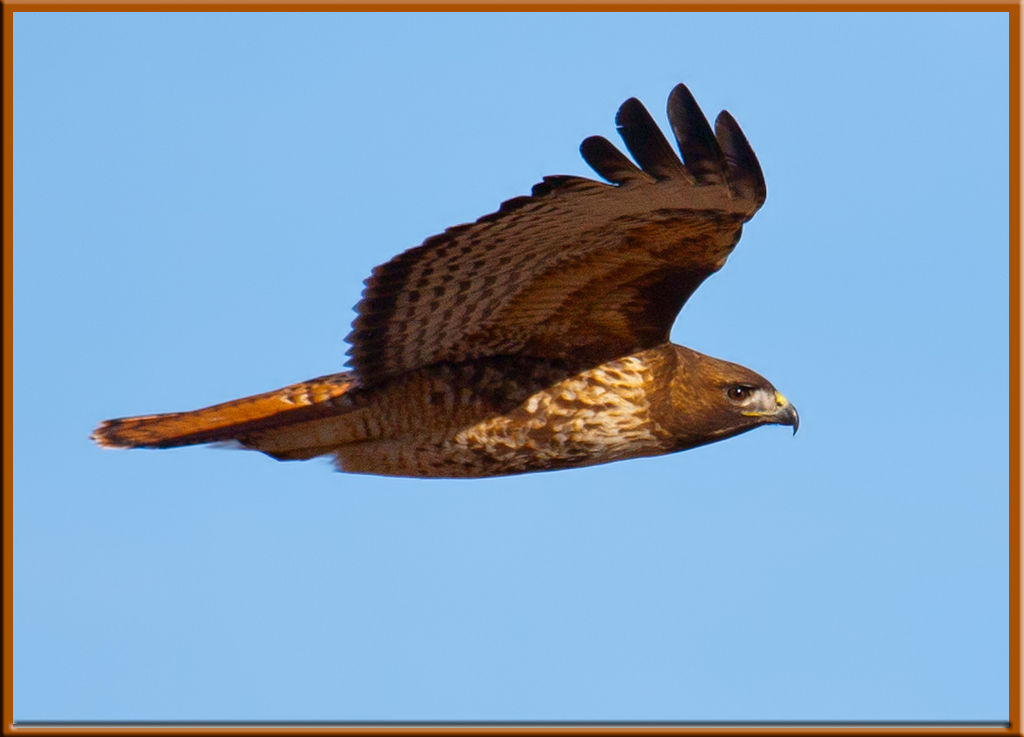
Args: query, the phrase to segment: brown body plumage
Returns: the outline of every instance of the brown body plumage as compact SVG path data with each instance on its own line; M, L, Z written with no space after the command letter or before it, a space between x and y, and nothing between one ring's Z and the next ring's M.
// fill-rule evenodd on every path
M547 177L530 195L505 202L498 212L446 232L376 268L368 281L350 337L352 370L197 411L106 421L93 435L101 445L125 447L167 447L232 440L285 461L332 454L343 471L411 476L476 477L580 466L686 449L771 423L797 426L796 410L763 378L747 369L668 343L668 332L681 305L708 275L719 269L738 240L741 226L763 203L765 188L758 163L734 121L722 112L713 133L687 90L680 84L669 99L669 116L686 164L676 157L644 108L635 100L626 101L616 118L625 142L642 168L638 168L603 138L588 138L580 148L589 163L615 186L575 177Z

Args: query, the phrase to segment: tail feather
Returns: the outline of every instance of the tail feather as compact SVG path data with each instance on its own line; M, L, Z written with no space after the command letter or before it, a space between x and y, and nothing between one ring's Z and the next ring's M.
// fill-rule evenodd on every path
M92 439L101 446L127 448L165 448L237 440L248 446L245 438L279 428L339 414L339 407L336 401L350 391L356 383L351 372L320 377L272 391L192 411L105 420L92 434Z

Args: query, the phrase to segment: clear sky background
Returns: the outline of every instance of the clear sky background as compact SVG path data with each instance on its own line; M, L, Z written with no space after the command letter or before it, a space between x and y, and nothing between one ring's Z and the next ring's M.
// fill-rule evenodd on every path
M1008 26L1006 14L262 14L15 14L15 225L14 238L15 717L20 720L1007 720ZM255 453L193 448L170 451L100 451L87 437L102 418L195 408L340 370L353 307L370 268L446 227L483 216L550 173L593 175L577 153L586 135L616 137L613 114L627 96L641 98L664 126L667 94L686 81L709 117L726 107L739 121L764 167L769 196L725 268L698 291L676 322L673 340L763 373L800 408L801 432L772 427L678 455L496 480L430 481L336 474L326 460L284 464Z

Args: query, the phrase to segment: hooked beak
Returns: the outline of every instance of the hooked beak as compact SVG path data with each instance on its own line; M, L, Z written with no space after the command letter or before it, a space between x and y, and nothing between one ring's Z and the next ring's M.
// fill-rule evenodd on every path
M780 393L776 391L776 400L777 404L772 421L779 424L792 426L794 436L799 428L799 416L794 406Z
M749 416L763 417L767 423L792 426L794 436L799 426L799 416L795 408L779 391L775 392L776 407L770 411L743 412L742 414Z

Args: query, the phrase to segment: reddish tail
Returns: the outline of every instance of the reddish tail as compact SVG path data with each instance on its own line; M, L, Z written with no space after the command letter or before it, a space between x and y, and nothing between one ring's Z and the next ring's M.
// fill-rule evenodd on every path
M351 374L341 373L321 377L265 393L235 400L194 411L106 420L92 433L92 439L102 447L128 447L165 448L232 440L240 440L255 433L338 414L334 401L349 391L355 382Z

